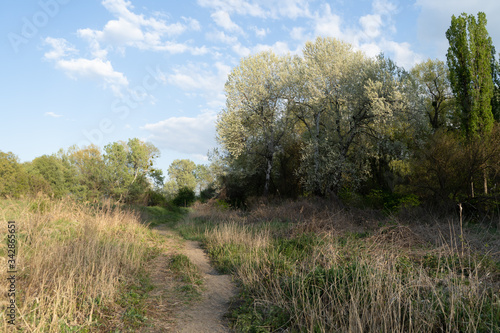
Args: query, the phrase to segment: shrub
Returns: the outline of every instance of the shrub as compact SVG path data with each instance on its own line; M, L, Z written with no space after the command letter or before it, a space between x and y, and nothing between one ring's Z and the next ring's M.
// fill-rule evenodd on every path
M186 207L190 205L194 202L196 198L195 194L193 190L187 187L184 187L179 190L177 194L173 200L174 205Z
M165 206L167 205L167 201L164 195L156 191L149 190L147 196L148 194L148 206Z

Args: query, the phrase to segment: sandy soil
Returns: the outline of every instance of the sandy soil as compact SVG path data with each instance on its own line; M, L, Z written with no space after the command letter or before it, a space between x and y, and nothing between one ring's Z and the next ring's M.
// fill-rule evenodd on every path
M151 266L151 276L155 289L150 293L152 297L148 304L149 310L150 326L142 328L141 332L189 332L198 333L211 332L215 333L222 332L230 332L224 316L229 307L232 297L236 295L236 288L229 275L221 275L210 265L210 261L198 242L192 241L183 241L172 231L162 226L155 228L159 234L165 237L166 243L165 253L154 259ZM178 253L185 254L194 264L198 266L204 277L203 292L201 299L185 304L177 298L174 291L176 282L168 267L171 256Z
M211 332L215 333L222 332L230 332L225 323L223 316L227 311L231 298L236 294L236 289L229 275L220 275L212 268L206 255L200 247L198 242L188 241L183 252L195 264L199 267L204 276L204 284L205 290L202 296L202 300L181 312L177 324L178 332L188 333L189 332Z

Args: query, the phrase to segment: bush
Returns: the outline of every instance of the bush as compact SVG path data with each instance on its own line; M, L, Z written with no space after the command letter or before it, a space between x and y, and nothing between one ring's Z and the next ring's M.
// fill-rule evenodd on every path
M186 207L192 204L196 199L195 192L191 189L187 187L184 187L180 189L175 197L172 201L174 205L181 207L181 206Z
M147 206L165 206L167 205L167 201L164 195L156 191L149 190L147 194L148 198Z
M201 191L199 196L199 200L203 203L204 203L213 198L216 196L216 190L211 186Z

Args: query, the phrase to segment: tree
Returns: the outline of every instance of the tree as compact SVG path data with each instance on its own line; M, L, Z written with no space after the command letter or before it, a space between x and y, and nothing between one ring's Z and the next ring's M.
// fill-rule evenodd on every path
M187 207L193 203L196 199L195 193L192 189L185 187L181 187L172 202L177 206L181 207Z
M495 60L492 69L492 73L494 85L494 93L492 99L492 112L495 120L498 122L500 121L500 59L496 61Z
M105 175L105 164L103 156L99 147L93 144L82 148L73 146L68 149L67 156L68 162L75 171L77 180L81 187L77 197L87 200L97 200L104 194L105 182L106 182Z
M195 166L194 175L196 180L198 193L200 193L210 187L210 186L214 181L214 176L211 171L209 166L203 165L204 164L200 164Z
M136 180L139 175L146 177L151 171L154 171L154 160L160 156L159 150L151 143L142 141L136 138L132 138L127 142L128 152L128 165L132 172L133 176L132 184Z
M172 162L168 169L169 181L165 185L165 191L171 196L175 196L181 188L186 188L194 191L196 187L196 179L195 174L196 164L192 161L188 159L177 159Z
M462 115L462 129L466 137L470 139L476 135L482 135L491 131L494 120L492 112L491 100L493 96L492 64L494 64L494 57L495 53L491 38L486 29L487 20L484 13L479 12L477 19L472 15L463 14L458 17L452 16L451 25L445 34L450 44L447 55L447 61L450 72L450 78L451 86L456 97L457 103Z
M119 201L121 201L123 197L127 195L134 178L137 177L130 169L128 147L124 142L116 142L106 145L105 148L104 160L106 167L106 171L105 175L106 181L106 191L108 195Z
M353 50L352 45L330 38L317 38L315 42L306 43L303 53L304 57L297 83L299 97L294 112L306 128L305 145L300 169L306 189L317 195L337 196L344 185L355 187L367 176L369 171L367 163L372 155L376 153L373 149L372 140L380 140L382 133L389 133L396 119L395 114L401 108L403 96L393 74L389 69L390 63L381 58L375 61L369 58L361 52Z
M53 155L50 156L44 155L34 159L31 163L28 164L28 171L31 176L38 175L44 179L51 188L46 190L51 192L47 193L56 197L60 197L66 194L70 194L71 186L67 181L66 167L60 159Z
M18 157L11 152L6 153L0 151L0 196L9 196L18 197L23 194L27 193L28 187L28 183L25 170L19 162Z
M453 124L453 112L454 110L453 95L450 84L448 68L444 62L439 60L432 60L430 59L425 62L415 65L411 71L412 78L416 81L417 87L416 91L422 99L423 105L423 109L428 119L430 126L435 131L446 126L454 127L460 124Z
M142 200L145 192L156 183L163 183L162 172L153 168L155 159L159 156L159 151L153 144L133 138L126 143L122 141L112 143L105 146L105 153L103 156L105 164L106 193L119 201L125 200L130 201Z
M228 78L225 87L227 97L225 110L219 114L216 126L217 130L217 140L233 159L237 159L240 155L247 154L253 156L252 163L259 169L264 170L265 178L263 193L264 197L268 195L271 182L271 177L275 156L280 151L282 138L291 131L292 118L288 114L289 104L292 100L289 77L293 66L292 59L288 56L279 57L269 50L243 59L238 66L233 69ZM259 164L259 160L263 160L263 165Z

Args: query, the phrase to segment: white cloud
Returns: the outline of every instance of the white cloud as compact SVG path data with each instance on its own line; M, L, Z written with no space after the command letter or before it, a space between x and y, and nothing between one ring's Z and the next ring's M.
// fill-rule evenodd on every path
M309 0L273 0L275 1L264 0L263 3L269 5L271 12L274 17L280 16L289 18L294 19L301 17L311 17L311 13L309 9Z
M195 31L199 31L201 30L201 26L198 20L192 18L186 17L182 17L182 18L188 25L190 29Z
M231 69L232 68L221 62L216 62L215 64L210 66L207 64L190 64L174 68L171 74L167 78L169 83L191 93L194 91L200 91L200 96L206 99L208 107L218 111L225 104L224 86Z
M290 50L287 43L285 42L278 41L272 45L259 44L254 47L253 48L252 53L258 53L264 51L272 50L275 53L279 55L284 55L291 52L290 51Z
M61 59L57 60L56 67L63 70L70 78L76 79L79 77L88 78L102 82L105 88L109 87L117 95L121 95L122 89L128 86L128 81L123 73L115 71L109 61L104 61L98 58L90 59L79 58L77 59L68 59L70 60Z
M63 117L63 115L60 115L53 112L45 112L44 116L47 116L55 118Z
M238 43L233 45L232 49L235 53L241 57L246 57L251 54L251 50L247 47L242 45L241 43Z
M305 28L303 27L295 27L290 31L290 35L292 39L304 42L305 40L306 42L307 38L305 34Z
M381 15L390 16L397 12L397 6L388 0L374 0L372 3L372 7L375 14Z
M163 19L152 17L147 18L142 14L137 14L132 11L134 8L130 1L120 0L104 0L102 3L105 8L114 15L117 19L108 21L101 31L88 28L77 30L78 36L87 40L93 50L93 55L100 58L104 58L111 47L123 51L126 47L130 47L144 50L161 51L165 51L173 53L190 52L194 54L200 54L200 48L193 47L164 38L177 36L189 29L197 31L201 29L199 22L193 18L182 17L184 23L178 22L169 24Z
M203 7L210 8L217 10L223 10L229 13L235 13L241 15L249 15L255 17L259 17L263 18L267 16L266 11L262 7L257 4L253 3L243 0L197 0L198 4Z
M230 36L225 33L222 31L214 31L206 34L206 38L211 41L218 42L222 42L222 43L234 45L238 40L238 38L234 36Z
M252 1L240 0L199 0L197 1L200 6L213 9L217 11L222 10L227 12L230 14L234 13L240 15L264 18L277 18L284 17L292 19L296 19L302 17L312 17L309 8L309 0L256 0Z
M376 14L377 15L366 15L360 18L359 21L363 29L363 33L370 39L376 38L376 37L380 36L381 33L380 29L382 26L382 19L380 15Z
M219 10L211 14L211 16L215 23L219 26L223 28L228 31L233 32L243 33L243 30L237 24L232 21L230 16L227 11Z
M381 45L384 51L388 51L393 56L391 57L398 65L408 69L414 66L415 64L424 60L423 57L411 50L411 45L405 42L399 43L392 41L382 41Z
M300 27L296 27L291 30L290 35L293 39L303 42L307 39L310 39L317 35L337 38L352 44L354 48L362 51L370 57L374 57L382 52L393 59L398 65L407 68L412 67L416 62L420 61L423 57L413 51L413 46L406 42L395 42L393 36L396 31L394 23L393 16L398 13L398 9L390 0L373 0L372 5L372 13L363 16L358 19L358 25L354 24L347 26L350 22L343 22L342 18L336 13L332 9L329 4L324 4L319 11L315 12L311 24L312 35L307 33L305 29Z
M329 36L334 37L339 39L343 39L344 35L341 28L342 21L340 16L332 13L331 8L329 4L324 4L320 12L315 14L314 27L314 34L321 36Z
M173 150L182 153L201 155L206 155L207 152L215 146L215 123L217 116L213 113L202 113L195 117L172 117L159 122L151 124L147 124L141 128L151 134L148 140L152 141L160 148Z
M255 33L256 37L262 38L266 37L266 35L270 32L269 28L265 29L266 28L259 28L254 26L254 27L249 28L252 29Z
M44 54L44 58L48 60L55 60L59 59L68 55L77 53L78 51L63 38L55 38L47 37L44 41L45 44L51 46L52 50Z
M360 45L359 48L362 52L363 52L368 56L373 58L380 54L382 51L381 47L377 44L373 42L371 43L365 43Z

